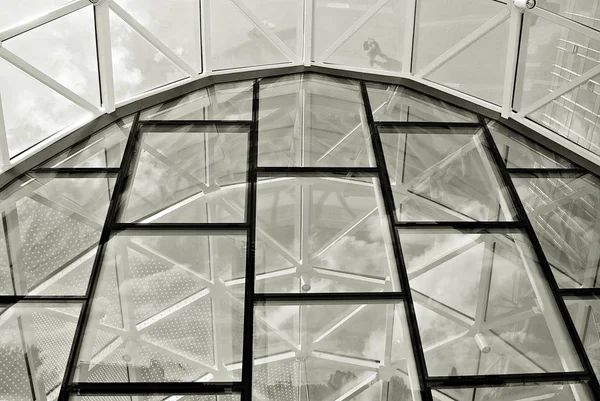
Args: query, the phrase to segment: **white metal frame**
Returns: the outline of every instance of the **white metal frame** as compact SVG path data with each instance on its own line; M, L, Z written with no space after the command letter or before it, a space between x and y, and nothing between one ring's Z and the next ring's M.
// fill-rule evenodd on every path
M8 162L5 147L7 143L6 125L0 120L0 155L3 159L2 173L98 116L112 112L118 107L203 77L219 74L241 72L250 70L273 69L272 65L242 68L214 72L211 65L210 16L210 1L230 1L289 61L287 65L322 66L327 68L326 59L350 37L369 21L378 11L392 0L380 0L371 7L322 54L313 54L313 18L315 10L315 0L299 0L298 17L302 22L302 31L297 34L298 46L292 50L259 19L242 0L198 0L197 31L201 37L202 72L198 72L120 6L117 0L103 0L92 6L89 0L77 0L0 32L0 58L4 59L43 84L89 112L89 119L49 136L46 140ZM335 68L410 79L469 101L486 108L501 113L502 117L514 120L537 131L543 136L564 146L594 163L600 165L599 155L528 119L528 115L580 85L600 73L600 66L592 69L535 102L515 111L512 106L514 89L516 84L517 66L523 11L515 7L510 0L505 9L485 23L420 71L412 71L412 57L418 24L417 17L418 2L423 0L407 0L403 20L403 68L400 72L336 65ZM97 107L2 46L2 42L52 21L79 10L85 7L95 7L100 90L102 97L102 107ZM110 31L108 14L110 9L114 12L186 75L184 79L138 95L124 102L115 103ZM500 24L508 20L510 25L507 41L507 53L502 104L497 105L426 79L427 75L439 68ZM558 25L582 34L591 39L600 40L600 32L577 22L537 7L525 11Z

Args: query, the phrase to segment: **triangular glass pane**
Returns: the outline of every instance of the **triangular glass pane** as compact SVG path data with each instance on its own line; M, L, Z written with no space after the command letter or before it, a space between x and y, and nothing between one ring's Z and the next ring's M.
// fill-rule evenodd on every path
M10 157L13 157L33 146L55 133L76 123L91 119L91 114L23 72L16 67L0 58L0 88L2 88L2 104ZM18 90L6 90L9 88L18 88Z
M117 15L110 11L110 26L114 75L115 100L118 102L123 101L147 91L182 79L187 77L160 52ZM148 66L152 66L152 73L148 73Z
M389 1L374 14L350 36L332 53L324 61L328 63L365 68L371 68L397 72L402 70L404 51L404 27L406 4L405 0Z
M51 167L55 168L72 167L119 167L130 131L131 126L133 121L133 117L129 117L121 119L105 128L84 141L77 144L55 157L40 165L40 167Z
M238 9L231 0L211 1L210 8L210 46L211 62L213 70L220 70L241 67L248 67L291 62L288 58ZM270 29L267 24L266 29Z
M367 12L370 8L374 6L377 0L367 0L357 3L315 1L313 15L313 20L312 61L320 59L327 49Z
M418 72L499 13L506 9L505 5L499 2L471 0L461 0L458 7L456 0L431 0L417 3L417 17L415 23L415 45L413 67L414 72Z
M118 0L117 2L128 13L198 72L201 72L200 37L200 18L199 1L195 0L172 1L166 9L161 2L149 2L145 0Z
M505 163L506 167L511 168L576 168L577 166L568 160L534 142L502 125L492 121L488 126L496 145Z
M93 7L86 7L28 31L2 43L5 47L30 64L66 87L95 105L100 106L100 101L97 56L96 52Z
M509 21L507 20L487 33L436 70L424 78L428 80L438 83L498 105L502 104L507 47L507 42L509 35Z
M258 18L266 28L270 30L296 55L301 56L299 53L303 42L303 31L302 17L304 10L304 1L300 0L236 0L240 1L250 9Z
M7 28L19 25L26 21L32 20L39 16L43 15L64 5L75 2L77 0L29 0L25 1L19 0L3 0L2 5L2 13L0 13L0 32Z

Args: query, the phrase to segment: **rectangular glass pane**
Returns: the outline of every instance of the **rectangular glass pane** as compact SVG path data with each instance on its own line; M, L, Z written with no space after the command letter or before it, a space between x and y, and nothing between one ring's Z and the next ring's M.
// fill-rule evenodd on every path
M0 306L0 314L2 335L0 335L0 400L57 400L81 309L81 303L45 303L19 302L10 306Z
M189 94L142 111L139 120L252 120L253 81L245 81L241 82L213 85Z
M600 378L600 354L597 352L600 347L600 328L598 324L600 320L600 297L586 298L578 298L566 297L565 302L572 320L583 344L596 376Z
M515 219L515 212L506 192L482 135L478 128L417 128L405 127L389 128L380 128L381 139L395 202L397 218L401 221L506 221Z
M126 201L121 218L125 222L154 223L210 223L245 222L246 185L248 162L248 127L240 126L223 127L190 125L182 127L143 126L140 141L139 155L133 166L125 196Z
M589 174L581 177L531 178L512 178L515 186L560 287L566 288L595 287L600 286L598 275L600 256L600 181Z
M121 161L126 143L129 136L133 117L127 117L112 124L90 137L84 141L79 143L39 166L40 167L64 168L79 167L120 167Z
M423 94L401 86L369 83L367 86L372 111L375 121L424 122L468 122L477 123L478 120L476 115L468 111Z
M373 177L357 177L339 175L318 177L261 177L258 184L257 197L256 292L323 292L400 291L386 214L380 199L379 181Z
M449 389L444 389L434 390L432 393L434 401L486 401L490 400L501 401L527 401L531 400L574 401L590 401L593 399L587 385L583 384L542 384L520 386L492 387Z
M140 236L117 235L110 240L102 262L98 286L94 296L90 318L86 328L75 380L81 382L108 382L225 381L240 380L242 351L245 261L245 235L157 235Z
M453 230L404 230L399 231L415 306L429 376L451 376L578 371L582 369L581 365L532 247L526 236L520 233L463 233Z
M73 178L68 175L55 176L43 174L26 176L4 190L1 195L0 210L3 216L2 235L0 239L0 295L85 295L97 244L101 234L114 184L114 177L96 178Z
M357 82L345 79L319 76L309 74L261 81L260 92L259 137L259 166L313 166L360 167L373 165L372 149L369 131L365 118L360 88Z
M255 307L255 320L253 386L254 398L267 401L340 400L379 400L382 394L384 400L419 400L419 395L411 346L405 318L403 304L361 304L357 302L350 304L292 305L274 306L268 304Z
M496 122L488 123L488 127L501 156L503 159L507 168L576 168L577 166L566 159L519 134Z

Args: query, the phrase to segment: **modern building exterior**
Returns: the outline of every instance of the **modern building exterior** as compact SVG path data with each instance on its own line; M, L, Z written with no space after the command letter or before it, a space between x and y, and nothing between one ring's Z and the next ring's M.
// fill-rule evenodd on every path
M0 152L5 167L0 175L0 400L157 401L410 401L537 400L584 401L600 399L600 178L600 142L596 130L598 107L596 1L558 2L539 0L532 10L493 0L349 0L183 0L174 2L58 0L49 2L10 2L0 12Z

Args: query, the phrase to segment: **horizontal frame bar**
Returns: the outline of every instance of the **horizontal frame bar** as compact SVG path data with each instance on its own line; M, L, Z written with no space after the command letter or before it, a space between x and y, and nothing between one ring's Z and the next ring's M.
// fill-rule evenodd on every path
M119 168L76 168L78 167L70 168L44 168L38 168L31 170L30 175L36 175L40 174L49 175L55 175L59 176L64 175L68 175L74 178L82 178L94 176L98 176L98 177L110 175L112 176L116 176L120 170Z
M376 177L378 172L377 168L371 167L257 167L256 170L259 176L271 175L274 176L309 176L313 177L323 175L321 176L334 175L351 175L357 177Z
M250 127L252 121L244 120L140 120L139 123L143 126L149 125L166 126L172 126L176 127L181 126L211 126L209 125L218 126L238 126L240 125Z
M179 233L183 233L187 235L223 235L228 233L243 234L249 229L250 225L247 223L147 223L116 223L111 226L112 233L119 232L127 232L124 234L157 236L160 235L175 235Z
M590 298L600 298L600 288L564 288L558 290L559 294L563 297L567 297Z
M70 385L64 387L68 393L80 395L143 395L147 394L168 395L197 395L227 394L238 393L242 391L243 387L241 382L215 382L211 383L203 382L142 382L138 383L124 382L98 383L75 382Z
M80 303L86 301L87 298L84 296L71 296L65 295L55 296L25 295L0 295L0 305L13 304L23 302L58 303L56 304L64 303Z
M444 222L424 221L422 222L396 222L394 226L397 229L452 229L462 231L486 231L502 233L521 232L526 228L526 223L519 221L502 221L498 222L494 221L450 221Z
M482 127L479 123L459 122L426 122L416 121L412 122L398 121L376 121L375 125L380 128L395 127L405 127L428 128L477 128L477 129Z
M316 304L320 305L337 304L354 304L358 305L365 304L394 304L402 302L405 298L405 294L398 292L356 292L354 293L256 293L253 298L254 304L277 305L297 305Z
M563 383L586 383L590 380L590 376L585 372L552 372L548 373L525 373L498 375L457 376L433 377L428 377L425 382L432 388L459 388L482 387L496 387L522 385L536 385L542 383L562 384Z
M514 178L577 178L588 174L587 170L579 169L574 169L570 168L568 169L550 168L546 169L534 168L506 168L507 172Z

